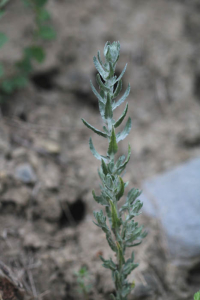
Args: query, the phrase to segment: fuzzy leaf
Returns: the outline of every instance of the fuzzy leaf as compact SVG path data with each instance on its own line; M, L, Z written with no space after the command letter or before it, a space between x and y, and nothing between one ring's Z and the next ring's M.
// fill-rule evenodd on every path
M115 122L114 126L116 129L119 125L120 127L120 125L124 119L127 113L128 109L128 103L127 103L125 108L122 114L119 119Z
M101 79L99 74L97 74L96 79L98 86L99 84L100 89L102 89L104 91L108 92L111 90L105 86Z
M118 149L118 147L115 134L114 127L112 127L112 134L111 134L109 146L108 151L108 155L112 155L116 153L117 153Z
M116 166L116 170L115 173L118 174L122 172L125 168L130 159L131 153L131 147L129 143L128 148L128 152L127 159L123 162L125 163L120 163L122 162L122 158L124 158L124 156L121 156L121 161L119 157L118 161L116 163L115 168Z
M130 92L130 84L129 84L124 94L117 102L113 103L113 111L115 109L119 106L125 101L128 96Z
M130 203L131 206L136 199L137 198L141 195L142 191L138 189L132 188L129 192L127 196L127 202Z
M102 102L102 104L105 104L105 102L101 95L99 94L95 88L92 83L92 81L90 81L91 88L93 92L100 102Z
M86 126L97 134L104 137L105 138L109 137L107 135L107 134L95 128L86 121L83 119L82 120L83 122Z
M91 138L89 140L89 146L91 151L95 158L98 158L96 159L101 160L102 158L107 159L106 157L99 154L95 149Z
M107 99L105 107L105 119L112 119L113 115L112 106L111 98L109 93L107 93Z
M108 202L107 201L104 197L100 196L96 196L95 192L94 191L93 189L92 193L93 197L96 202L105 206L108 206Z
M125 139L128 135L130 132L132 123L131 125L131 118L129 117L124 129L123 130L122 132L118 133L116 139L117 137L117 143L120 141Z
M97 57L102 67L104 66L100 56L100 51L97 52Z
M195 292L194 299L195 300L200 300L200 291L196 293Z
M116 264L113 262L111 258L109 259L111 260L106 260L101 256L99 256L102 261L103 261L103 265L104 267L109 269L113 271L115 271L117 268Z
M107 78L109 75L109 73L104 70L104 69L96 57L94 55L93 60L94 64L97 70L102 77L103 79L107 79Z
M126 70L127 66L127 64L126 64L122 72L118 78L117 78L116 82L117 82L122 79L123 76Z
M118 200L123 196L124 192L124 183L121 177L119 177L119 184L120 182L119 186L119 190L116 196L117 201Z
M117 86L114 92L113 97L114 98L116 98L118 96L122 89L122 80L120 80L119 82L118 80Z

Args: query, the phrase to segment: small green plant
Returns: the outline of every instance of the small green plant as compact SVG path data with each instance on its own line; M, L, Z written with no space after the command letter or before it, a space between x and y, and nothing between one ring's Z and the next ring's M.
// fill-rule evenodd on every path
M5 100L6 96L12 94L16 90L24 87L28 83L29 75L34 69L33 64L35 60L38 63L42 63L45 59L46 54L44 49L42 46L42 41L55 39L56 35L54 28L50 25L50 21L51 17L49 13L45 7L48 1L49 0L21 0L27 8L31 9L34 14L35 18L33 33L32 44L27 47L23 48L23 53L21 59L15 63L15 69L14 73L10 76L6 76L4 69L2 64L0 64L0 88L1 96L0 101ZM5 8L5 4L7 4L8 0L1 0L0 5L0 18L3 17L6 12ZM2 32L0 32L0 47L1 49L8 40L8 37Z
M88 269L84 266L80 268L79 271L74 273L77 278L77 283L79 287L79 293L81 293L84 297L87 300L89 297L89 293L91 289L92 286L91 285L89 282L90 281L90 277Z
M200 291L196 293L195 292L194 299L195 300L200 300Z
M97 83L100 89L99 94L91 82L91 87L93 92L98 99L100 113L104 124L102 131L95 128L83 119L82 120L85 125L97 134L106 139L108 143L108 150L105 156L99 154L95 149L91 137L89 141L90 149L92 153L101 163L98 173L101 180L101 195L97 196L92 190L93 197L96 202L104 206L106 215L102 210L93 213L96 220L95 224L105 232L108 244L115 254L116 258L107 260L101 257L104 267L111 270L116 292L110 296L115 300L126 300L128 295L134 286L134 283L129 283L127 277L138 265L134 260L134 251L129 259L125 260L125 252L127 247L134 247L140 244L142 240L147 234L143 231L143 227L138 225L133 219L139 215L143 204L137 199L141 192L137 189L133 188L129 191L124 204L120 206L119 201L125 192L128 182L124 182L121 175L124 171L129 161L131 153L131 148L129 144L128 149L128 154L126 158L123 154L117 160L115 156L118 151L118 143L126 138L131 129L131 118L129 117L124 128L121 132L116 133L116 129L120 126L126 116L128 109L128 104L126 104L124 111L117 121L114 120L113 115L114 110L124 102L129 94L130 90L130 84L121 98L117 101L115 100L118 96L122 89L122 78L126 69L126 65L119 77L115 76L115 70L117 62L119 58L120 50L120 46L119 42L107 42L104 48L105 63L102 62L99 50L97 56L93 60L98 73L96 77Z

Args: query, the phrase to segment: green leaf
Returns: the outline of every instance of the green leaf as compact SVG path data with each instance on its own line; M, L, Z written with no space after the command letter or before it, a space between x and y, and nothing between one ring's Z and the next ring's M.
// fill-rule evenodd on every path
M104 197L100 196L96 196L95 192L93 191L95 190L92 190L92 194L94 199L96 202L105 206L108 206L109 205L107 201Z
M98 99L102 104L105 104L105 102L103 98L101 96L97 91L93 85L91 80L90 82L91 88L93 92Z
M97 158L99 160L103 159L102 158L106 160L107 160L107 157L100 155L95 149L92 142L92 140L90 137L89 142L89 146L91 151L95 158Z
M0 32L0 47L1 49L8 40L8 38L4 33Z
M121 226L121 221L118 217L116 208L114 203L110 200L109 203L110 203L111 211L112 227L112 229L116 229L119 228L120 224Z
M129 284L130 285L123 286L121 293L121 295L124 299L125 298L128 296L131 291L131 285Z
M135 264L134 261L134 252L132 252L131 258L129 258L126 262L123 267L123 274L127 277L138 265L139 264Z
M7 4L10 0L1 0L0 3L0 8L1 8Z
M37 62L42 63L44 61L45 57L45 52L43 48L38 46L31 46L26 48L25 49L25 55L36 60Z
M104 65L101 59L100 55L100 51L98 51L97 54L98 61L99 61L102 67L104 67Z
M0 76L1 78L4 74L4 69L2 64L0 64Z
M125 108L122 114L119 119L115 122L114 126L116 129L119 125L120 127L120 125L123 121L127 113L128 109L128 103L127 103Z
M132 188L129 192L127 196L127 202L131 203L129 204L132 205L133 205L133 202L141 195L142 191L138 189Z
M93 60L94 64L97 70L101 76L104 80L107 79L108 75L109 77L109 72L105 71L104 69L96 57L94 55Z
M119 82L118 80L117 86L114 92L113 97L114 98L116 98L118 96L122 89L122 80L120 80Z
M118 174L122 172L125 168L130 159L131 153L131 147L129 143L128 148L128 153L127 158L124 162L123 164L122 161L122 157L124 158L124 156L121 157L121 159L120 159L117 161L115 166L116 170L114 173L114 174Z
M113 103L113 110L117 108L119 106L125 101L128 96L130 92L130 84L128 84L128 86L124 94L117 102Z
M14 79L13 77L13 84L14 88L18 89L23 88L28 84L28 78L25 76L21 75L17 75Z
M116 137L114 129L114 125L112 128L112 134L111 134L109 146L108 151L108 155L115 155L113 154L117 153L118 149L117 140L116 142Z
M46 9L42 8L38 10L37 16L37 20L40 22L46 21L50 20L51 17L50 14Z
M117 268L116 264L113 262L111 258L109 259L111 260L106 260L101 256L99 256L102 261L103 261L103 265L104 267L109 269L113 271L115 271Z
M104 116L106 120L110 119L111 120L113 116L112 105L111 98L109 93L107 93L107 101L105 107L105 114Z
M117 201L118 200L123 196L124 192L124 183L121 177L119 177L119 186L117 195L116 196Z
M124 129L123 130L123 131L118 133L116 139L117 137L117 143L122 140L124 140L128 135L130 132L132 123L131 125L131 118L129 117Z
M108 136L107 134L95 128L83 119L82 120L83 122L86 126L97 134L105 138L109 137Z
M110 299L113 300L117 300L115 296L112 294L110 294Z
M195 300L200 300L200 291L196 293L195 292L194 299Z
M37 35L41 38L45 40L52 40L56 38L56 33L54 29L54 28L51 27L47 25L44 25L40 27L37 33Z
M4 16L5 12L6 11L0 11L0 19Z
M99 74L97 74L96 77L97 84L99 85L100 89L102 89L104 91L108 92L111 90L105 86L101 79Z
M46 5L48 1L49 0L34 0L34 4L38 7L42 7Z
M20 71L21 72L25 73L27 74L31 72L33 68L31 62L30 58L29 57L25 57L20 61L19 61L15 64L16 66Z
M106 164L104 160L102 158L101 161L101 165L104 175L107 175L108 173L108 169Z
M11 94L14 90L14 88L13 81L9 79L6 79L2 81L1 84L0 88L3 92L7 94Z
M126 70L127 66L127 64L126 64L122 72L118 78L117 78L116 82L117 82L121 80Z
M118 251L117 255L120 267L121 269L121 267L125 262L125 261L122 249L119 242L116 242Z

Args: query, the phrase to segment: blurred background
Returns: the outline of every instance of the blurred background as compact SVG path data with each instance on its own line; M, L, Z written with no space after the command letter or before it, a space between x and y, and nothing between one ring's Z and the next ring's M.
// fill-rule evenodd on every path
M99 254L109 258L110 253L105 237L99 228L92 224L93 216L92 211L99 208L92 198L91 189L98 190L99 182L97 174L98 162L89 151L88 140L91 135L96 149L103 154L106 150L106 145L81 123L81 117L99 129L102 125L96 98L90 89L90 79L96 87L95 79L96 71L93 64L93 57L99 49L102 54L106 41L120 41L121 53L116 73L120 74L125 64L129 63L123 79L123 92L130 82L129 111L133 124L130 136L120 145L120 153L126 154L129 141L132 149L132 154L125 177L130 183L130 187L141 188L144 181L169 170L189 160L200 156L200 1L134 0L95 0L48 0L46 7L51 17L50 22L56 33L56 38L39 41L47 56L41 65L35 60L25 88L17 88L8 95L2 92L0 127L0 260L12 269L18 281L22 283L26 291L37 299L51 300L84 299L77 291L77 280L74 273L85 265L90 275L91 288L89 299L109 299L109 295L113 290L113 285L109 270L102 268ZM143 214L139 221L150 233L141 246L135 249L136 253L135 258L140 265L131 276L137 285L129 299L186 299L190 299L200 286L200 260L192 259L176 264L169 258L167 248L162 239L162 230L158 221ZM3 65L8 79L15 71L16 61L20 61L24 48L34 43L33 33L35 21L33 12L20 1L10 0L5 7L5 14L0 20L0 31L7 35L8 41L0 50L0 60Z

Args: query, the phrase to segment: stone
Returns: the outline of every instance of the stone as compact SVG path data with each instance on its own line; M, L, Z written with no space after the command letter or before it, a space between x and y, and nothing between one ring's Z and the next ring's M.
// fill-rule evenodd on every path
M38 140L36 143L36 147L42 151L46 152L47 153L52 155L56 155L60 154L61 150L60 145L57 143L53 141L47 140Z
M23 208L21 207L26 207L28 204L31 193L31 192L28 188L23 186L24 187L18 188L16 188L10 189L4 193L1 197L2 204L3 203L13 203L17 206Z
M162 229L162 235L165 241L165 244L168 248L169 253L173 259L189 259L197 257L200 257L200 158L197 158L183 164L172 170L145 182L142 187L143 193L140 197L140 199L143 203L143 212L158 219Z
M14 175L15 178L20 180L25 183L30 184L32 184L36 182L37 178L35 173L31 165L27 163L23 163L25 164L20 164L20 165L16 167Z
M25 233L24 236L23 244L24 248L28 249L37 250L45 246L46 245L45 241L41 240L37 234L32 232L28 232L30 233Z

